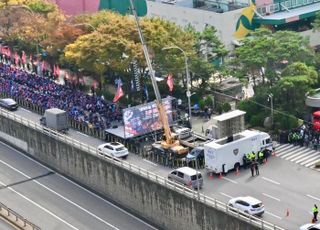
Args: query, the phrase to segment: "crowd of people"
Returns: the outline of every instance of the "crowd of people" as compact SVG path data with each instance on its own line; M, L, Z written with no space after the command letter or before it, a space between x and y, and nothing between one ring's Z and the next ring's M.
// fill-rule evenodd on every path
M288 142L292 144L297 145L309 147L315 148L313 149L317 150L320 146L320 134L319 132L315 132L313 128L312 129L312 124L305 124L300 127L296 129L290 131L288 135Z
M116 123L122 122L122 112L120 107L113 103L105 101L103 97L93 95L91 96L83 92L78 90L71 84L67 83L63 85L58 84L48 77L41 77L34 73L30 73L5 64L0 64L0 93L5 93L14 98L18 98L39 106L44 109L53 108L58 108L67 111L70 118L94 128L102 130L111 127L113 123L118 122Z

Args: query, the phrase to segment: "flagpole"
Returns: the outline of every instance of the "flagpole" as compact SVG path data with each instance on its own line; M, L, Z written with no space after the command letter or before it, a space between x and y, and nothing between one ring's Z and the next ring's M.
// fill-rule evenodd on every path
M187 83L187 90L186 95L188 100L188 104L189 122L191 127L192 127L191 120L192 113L191 110L191 102L190 98L191 96L190 85L191 87L190 80L190 76L188 64L188 58L184 50L181 48L175 45L173 46L171 46L162 48L162 50L175 49L177 49L181 51L184 56L185 64L186 77Z

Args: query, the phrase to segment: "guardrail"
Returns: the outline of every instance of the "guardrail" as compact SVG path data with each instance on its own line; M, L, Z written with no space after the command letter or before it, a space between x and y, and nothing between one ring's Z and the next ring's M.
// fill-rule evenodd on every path
M2 203L0 201L0 215L10 222L15 225L21 229L30 230L28 229L37 230L41 230L41 228L32 223L26 219L16 212L12 210Z
M275 230L284 230L284 229L262 219L245 213L237 209L228 206L227 204L217 200L217 199L209 197L195 190L182 185L178 184L163 177L150 172L144 169L134 165L126 161L121 160L117 158L109 157L99 154L99 151L95 148L86 144L84 144L64 134L60 133L36 123L21 117L11 112L0 109L0 115L20 123L43 133L54 138L64 142L77 148L86 151L91 154L96 155L100 158L102 158L116 165L155 182L175 191L179 192L184 195L210 206L225 212L231 215L239 218L262 229Z

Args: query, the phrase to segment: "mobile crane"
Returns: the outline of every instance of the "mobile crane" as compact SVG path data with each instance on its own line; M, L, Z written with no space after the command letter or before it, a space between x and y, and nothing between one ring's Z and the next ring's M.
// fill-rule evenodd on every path
M156 82L155 73L152 66L147 46L144 39L141 28L139 19L133 3L133 0L129 0L130 2L131 10L133 14L135 20L139 35L140 40L142 44L143 50L147 65L148 66L152 84L155 93L156 99L156 103L159 115L160 120L163 126L164 132L164 140L161 141L161 147L165 150L169 150L169 149L173 152L179 154L184 154L188 152L188 148L185 147L181 145L179 140L177 140L175 135L171 132L166 111L164 106L163 106L158 86Z

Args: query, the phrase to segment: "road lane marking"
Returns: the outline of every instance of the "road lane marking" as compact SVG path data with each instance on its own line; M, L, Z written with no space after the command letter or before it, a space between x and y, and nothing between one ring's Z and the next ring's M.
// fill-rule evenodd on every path
M122 209L111 202L107 200L106 200L93 192L83 187L71 180L67 178L55 171L55 175L56 175L67 181L75 186L97 198L109 205L115 208L129 216L141 223L142 223L155 230L159 230L158 229L146 222L132 214L127 211L123 209ZM46 169L50 171L52 171L52 169L44 165L32 158L24 154L16 149L5 143L1 141L0 142L1 143L10 149L19 154L23 157L29 160Z
M261 178L263 179L270 182L275 184L280 185L280 183L271 179L264 177Z
M265 193L262 193L263 195L272 199L276 200L280 202L280 199L277 198Z
M87 137L91 137L85 134L80 132L81 131L75 131L79 134Z
M58 193L46 186L39 182L35 180L33 180L33 182L39 185L47 190L51 192L57 196L73 205L78 208L95 218L99 220L109 226L117 230L119 230L118 228L111 224L94 214L84 208L72 201ZM0 159L0 163L1 163L5 165L15 171L19 173L29 179L33 179L31 177L17 169L5 162L1 160Z
M222 177L223 179L233 183L235 184L239 183L235 181L225 177Z
M143 159L143 161L144 161L155 166L159 166L157 164L146 159Z
M81 230L77 228L66 221L53 213L39 204L22 194L10 187L8 187L9 190L15 193L31 203L41 209L47 213L51 215L57 219L64 223L73 229L77 230ZM4 185L2 186L7 186L6 184L1 181L0 180L0 184Z
M265 211L265 213L272 216L281 220L283 218L279 216L267 211Z
M26 112L31 113L32 113L32 112L26 109L20 107L20 109Z
M232 199L233 197L222 192L220 192L220 194L229 198Z
M318 201L320 201L320 198L315 197L311 195L307 194L306 196L308 196L310 198L314 199Z

